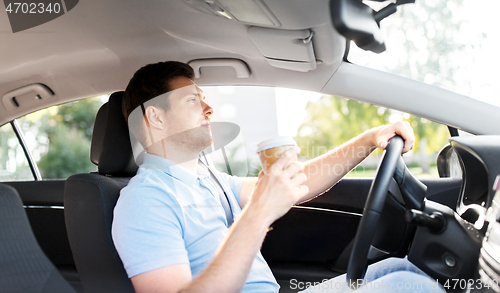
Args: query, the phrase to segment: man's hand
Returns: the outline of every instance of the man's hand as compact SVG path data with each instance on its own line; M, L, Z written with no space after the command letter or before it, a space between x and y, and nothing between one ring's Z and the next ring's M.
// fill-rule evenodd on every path
M304 164L298 161L291 163L290 162L300 151L299 147L287 149L271 167L269 171L265 173L262 170L260 173L252 195L249 201L249 208L255 208L267 221L269 225L277 219L284 215L291 207L294 204L309 191L308 187L302 184L307 180L307 176L302 172L304 168Z
M405 153L409 151L414 147L415 138L413 130L408 121L399 121L395 123L388 125L384 125L379 127L373 128L370 131L372 135L371 141L373 145L382 149L386 148L390 139L396 135L400 135L405 141L404 146L402 153Z

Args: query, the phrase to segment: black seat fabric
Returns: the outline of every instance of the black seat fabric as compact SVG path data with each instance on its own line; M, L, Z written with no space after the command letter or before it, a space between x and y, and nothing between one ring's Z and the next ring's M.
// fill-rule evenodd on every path
M85 292L92 293L101 293L118 292L123 293L134 292L133 286L127 276L113 243L111 236L111 226L113 218L113 210L119 196L120 191L136 173L138 168L133 158L128 129L122 114L122 100L123 92L118 92L111 95L109 101L101 107L97 115L92 138L91 153L91 160L98 165L98 173L77 174L68 178L66 182L64 199L66 224L69 240L78 272Z
M76 291L65 281L56 268L45 255L37 242L30 225L21 200L16 190L9 186L0 184L0 292L5 293L9 293L18 292L22 293L33 292L41 293L66 292L76 293Z

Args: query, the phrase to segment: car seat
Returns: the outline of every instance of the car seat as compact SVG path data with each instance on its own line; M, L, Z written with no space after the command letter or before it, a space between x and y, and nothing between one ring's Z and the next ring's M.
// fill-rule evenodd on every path
M123 92L116 92L111 95L108 102L101 107L97 114L92 137L91 150L91 161L98 166L98 172L71 175L66 181L64 195L65 218L68 236L76 267L80 277L84 291L91 293L101 293L118 292L123 293L134 292L133 286L125 271L122 263L112 241L111 228L113 217L113 210L122 188L126 186L132 176L136 174L138 167L134 160L127 125L122 113L122 102Z
M66 293L77 293L66 280L65 280L41 249L33 233L21 200L16 190L8 185L0 184L0 292L4 293L19 292L26 292L49 293L55 292Z

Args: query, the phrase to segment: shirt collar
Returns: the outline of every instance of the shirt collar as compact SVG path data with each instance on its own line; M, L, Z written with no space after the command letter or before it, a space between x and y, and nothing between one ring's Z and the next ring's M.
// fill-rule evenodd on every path
M197 174L191 172L182 166L174 162L164 158L151 154L145 153L143 163L140 167L146 169L156 169L160 170L173 177L189 185L193 185L196 181L199 176L204 177L209 175L208 171L204 165L200 166L200 162L198 165Z

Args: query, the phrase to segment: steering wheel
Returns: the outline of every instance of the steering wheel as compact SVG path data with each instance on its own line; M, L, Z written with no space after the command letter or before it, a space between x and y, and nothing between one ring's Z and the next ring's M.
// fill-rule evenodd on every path
M393 176L404 145L404 140L399 136L394 136L389 142L383 155L375 177L370 188L367 200L364 207L363 216L358 227L354 242L353 248L351 253L347 271L347 279L348 283L355 284L357 279L363 279L367 268L367 258L371 243L376 231L380 216L384 205L390 182Z

